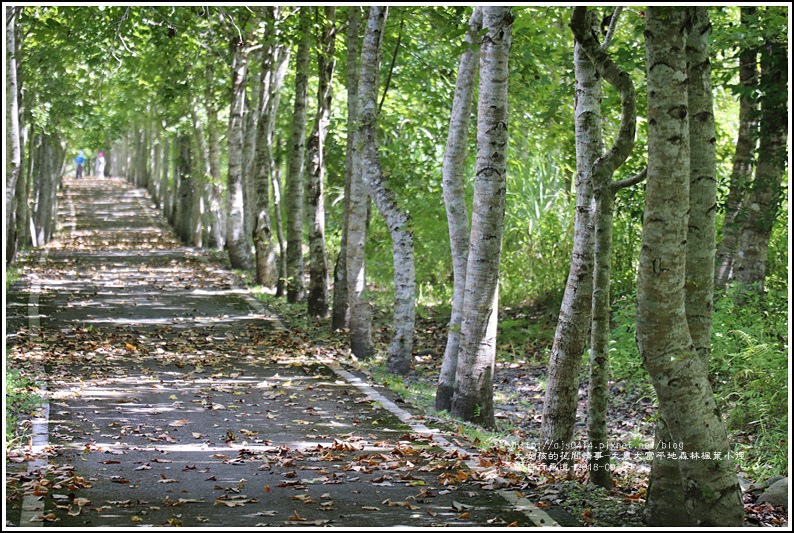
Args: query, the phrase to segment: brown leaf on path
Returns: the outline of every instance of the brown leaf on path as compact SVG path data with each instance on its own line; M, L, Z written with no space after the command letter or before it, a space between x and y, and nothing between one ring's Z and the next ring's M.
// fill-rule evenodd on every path
M453 510L458 511L470 510L474 508L474 506L465 504L456 501L452 501L452 506Z
M232 501L226 500L216 499L214 503L214 505L223 505L229 507L236 507L245 505L246 502L242 501Z
M298 515L297 511L294 511L293 515L289 518L288 517L288 521L295 522L302 522L307 520L303 518Z
M305 504L311 503L315 502L311 498L309 494L301 494L299 495L293 495L291 499L296 500L303 502Z
M36 515L29 520L32 522L57 522L61 520L53 513L49 513L44 515Z
M171 427L182 427L189 423L189 419L183 419L179 420L175 420L167 424Z

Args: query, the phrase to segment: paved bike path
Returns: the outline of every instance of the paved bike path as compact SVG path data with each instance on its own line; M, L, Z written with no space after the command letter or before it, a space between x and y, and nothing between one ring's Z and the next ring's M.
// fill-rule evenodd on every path
M234 277L207 253L181 245L161 219L147 195L121 179L66 181L59 200L59 234L26 267L24 279L7 294L7 356L47 370L48 413L34 425L34 446L27 461L6 465L22 497L6 501L6 526L107 527L164 526L249 528L267 526L405 527L452 526L555 525L554 520L514 491L499 491L497 470L417 423L372 388L345 371L312 359L275 317L237 286Z

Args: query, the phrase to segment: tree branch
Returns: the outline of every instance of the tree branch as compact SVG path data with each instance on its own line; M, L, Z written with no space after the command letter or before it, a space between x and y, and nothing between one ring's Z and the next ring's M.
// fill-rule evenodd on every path
M611 188L614 193L621 189L640 183L646 179L647 175L647 165L644 169L637 174L631 177L616 181L611 184Z
M601 47L587 21L587 7L575 7L572 13L570 25L576 40L582 47L600 75L618 91L621 99L621 116L619 130L613 145L608 152L598 159L594 165L593 173L604 171L610 175L625 162L634 146L636 127L636 110L635 93L633 83L628 73L618 67Z
M602 50L606 51L608 48L614 35L618 20L623 8L622 6L617 6L611 18L607 33L601 46Z
M389 72L384 88L384 91L378 108L378 112L380 113L385 101L396 62L398 52L400 45L404 27L404 19L405 21L404 13L401 12L400 29L395 47Z

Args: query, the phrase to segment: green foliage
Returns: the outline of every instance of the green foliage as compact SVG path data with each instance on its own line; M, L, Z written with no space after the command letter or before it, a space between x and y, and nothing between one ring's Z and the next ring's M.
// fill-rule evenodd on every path
M8 267L8 265L5 269L5 289L7 294L11 285L15 282L20 279L20 272L18 268L14 267Z
M725 415L733 449L744 452L744 458L739 461L741 468L759 479L765 479L773 474L786 474L788 470L788 318L787 311L788 299L787 288L768 289L764 294L742 294L742 303L738 303L736 290L732 289L725 295L716 299L713 320L712 349L710 363L710 379L721 410ZM610 351L610 369L612 379L632 387L649 387L648 379L635 343L635 308L633 298L623 298L617 303L613 316Z
M25 430L20 423L22 418L31 414L41 403L41 399L36 392L36 382L22 371L7 366L5 382L6 407L5 422L5 431L6 451L11 448L20 444L25 437Z
M731 289L715 303L711 374L715 391L723 406L723 411L727 413L729 431L739 436L734 446L746 452L742 468L756 473L760 477L768 477L769 473L785 474L788 470L788 331L787 314L788 296L785 290L769 289L763 294L743 294L738 300L736 289Z

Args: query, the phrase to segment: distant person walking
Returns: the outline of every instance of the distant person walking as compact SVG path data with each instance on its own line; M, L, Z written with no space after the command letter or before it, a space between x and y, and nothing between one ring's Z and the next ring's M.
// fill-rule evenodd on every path
M83 174L84 165L86 160L83 150L79 150L77 157L75 158L76 170L76 179L82 178Z
M97 156L96 163L96 176L99 178L104 178L105 166L105 159L103 151L99 151Z

